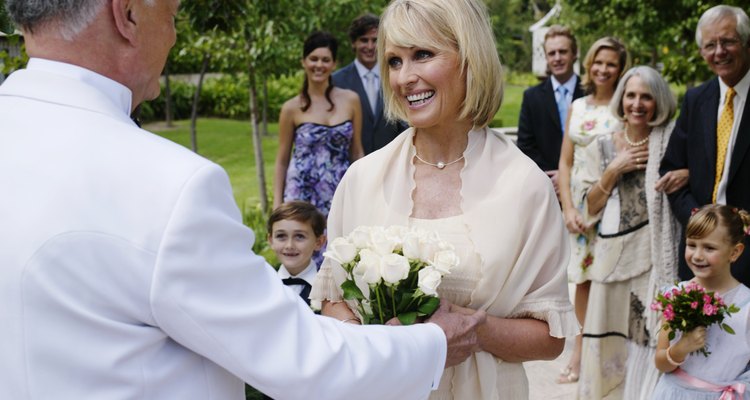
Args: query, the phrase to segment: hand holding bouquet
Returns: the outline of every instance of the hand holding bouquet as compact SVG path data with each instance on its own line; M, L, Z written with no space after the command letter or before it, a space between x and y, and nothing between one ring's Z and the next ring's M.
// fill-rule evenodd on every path
M330 242L324 257L345 270L347 278L341 286L345 300L355 300L363 324L383 324L396 316L403 325L413 324L419 317L428 317L439 307L439 301L436 289L442 281L442 277L458 264L459 260L452 246L439 238L437 234L420 229L411 229L401 226L392 226L388 228L362 226L357 228L346 237L337 238Z
M708 292L695 282L688 282L685 286L673 288L666 292L657 294L651 306L652 310L661 312L664 320L661 329L670 329L669 336L670 341L674 339L676 331L689 332L700 326L708 327L713 324L719 324L719 328L730 334L734 334L734 330L728 325L723 322L724 318L740 310L734 304L727 306L719 295L713 292ZM705 357L711 353L704 347L699 350Z

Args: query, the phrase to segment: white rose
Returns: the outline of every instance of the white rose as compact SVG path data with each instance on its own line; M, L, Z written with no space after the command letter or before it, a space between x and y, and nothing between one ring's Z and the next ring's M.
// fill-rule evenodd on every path
M404 236L402 248L404 256L410 259L420 259L421 254L420 247L420 240L418 235L414 232L409 232Z
M418 287L421 291L427 295L437 296L437 287L441 284L442 275L439 271L432 267L428 266L418 271Z
M401 225L391 225L393 226L389 226L386 230L386 233L390 235L391 236L398 238L402 238L406 235L409 230L410 229L406 227Z
M371 228L364 226L359 226L352 231L349 235L350 240L356 247L360 249L367 248L371 246L371 238L370 240L371 232Z
M373 251L368 249L362 249L360 252L360 260L352 271L354 275L359 277L364 282L369 285L379 283L381 279L381 257Z
M324 254L324 256L329 257L341 264L345 264L353 261L357 254L357 248L345 238L339 237L328 243L327 250Z
M438 250L438 242L430 240L426 240L423 236L420 240L420 259L426 262L428 262L433 259L435 254Z
M374 229L371 233L371 247L374 251L383 256L393 253L397 243L388 235L386 233L384 229L380 228L381 229Z
M453 268L457 267L460 261L459 258L454 251L450 250L440 250L435 253L433 260L431 264L436 269L443 274L448 274Z
M407 258L398 254L392 253L381 258L381 271L383 279L386 283L395 284L407 278L409 273L410 267L409 262Z
M456 249L455 248L451 243L444 241L440 240L438 244L439 251L440 250L449 250L453 251Z

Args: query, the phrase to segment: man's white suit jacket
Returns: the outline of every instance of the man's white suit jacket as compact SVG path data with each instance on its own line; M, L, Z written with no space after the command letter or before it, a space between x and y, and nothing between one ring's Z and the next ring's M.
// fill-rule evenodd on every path
M0 325L0 399L244 399L242 379L276 399L389 398L423 398L439 378L445 358L445 336L434 323L413 327L378 327L369 330L312 314L302 300L280 283L273 270L251 251L253 233L243 225L225 172L218 166L173 143L138 128L129 118L132 92L118 83L80 67L33 58L26 69L12 74L0 88Z

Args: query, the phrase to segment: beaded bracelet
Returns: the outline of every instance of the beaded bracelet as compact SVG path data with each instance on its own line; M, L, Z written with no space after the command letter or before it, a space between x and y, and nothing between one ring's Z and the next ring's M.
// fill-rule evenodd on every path
M671 347L672 349L671 345L667 348L666 353L666 358L669 363L673 366L678 367L680 366L686 361L687 357L681 362L675 362L673 358L671 357L670 353Z

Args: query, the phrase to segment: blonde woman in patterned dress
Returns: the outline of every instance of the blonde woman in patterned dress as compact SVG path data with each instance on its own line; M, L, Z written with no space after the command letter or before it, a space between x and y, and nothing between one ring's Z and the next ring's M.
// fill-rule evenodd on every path
M529 387L523 361L557 358L564 346L564 337L574 337L578 332L577 320L569 300L565 268L568 257L567 235L553 186L547 176L504 135L487 127L499 108L502 96L502 71L484 1L480 0L394 0L383 13L377 39L386 108L390 118L405 119L412 126L383 148L354 163L345 174L334 196L328 223L329 238L347 235L359 226L413 226L434 231L455 247L461 262L443 280L437 290L440 298L450 303L452 309L469 314L484 310L488 317L478 328L479 349L464 362L446 369L431 399L513 400L529 398ZM310 299L323 302L322 314L354 323L356 308L341 300L341 287L346 272L332 261L326 259L314 283Z
M593 260L593 247L597 228L585 226L581 213L583 202L583 190L578 176L583 166L580 163L582 150L598 135L615 131L621 129L621 122L609 111L609 104L618 82L628 63L628 56L625 46L615 38L605 37L596 41L587 52L584 62L586 72L581 81L588 95L573 102L569 113L562 145L559 166L559 177L560 199L566 226L570 234L571 257L568 266L569 281L576 284L574 303L580 325L584 324L590 284L586 276L586 270ZM568 365L557 379L557 383L573 383L579 379L582 337L579 335Z

